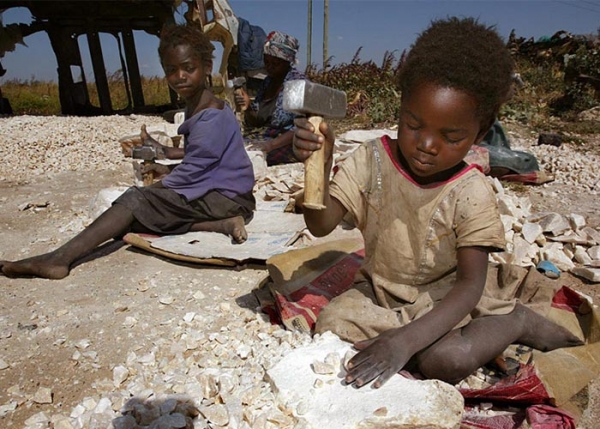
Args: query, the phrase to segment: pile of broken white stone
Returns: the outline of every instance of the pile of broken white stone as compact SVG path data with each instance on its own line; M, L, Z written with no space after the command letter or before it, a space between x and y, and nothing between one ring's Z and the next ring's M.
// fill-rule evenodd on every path
M593 282L600 282L600 232L587 225L584 217L575 213L564 215L552 212L532 213L530 199L507 194L498 179L491 179L497 194L497 199L506 236L507 246L507 252L490 254L493 261L504 263L508 262L521 266L536 266L542 261L549 261L562 271L566 271Z

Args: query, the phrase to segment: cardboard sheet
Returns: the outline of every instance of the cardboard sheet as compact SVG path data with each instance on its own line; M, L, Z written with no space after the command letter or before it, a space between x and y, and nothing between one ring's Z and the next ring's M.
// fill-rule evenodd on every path
M233 243L231 238L223 234L212 232L191 232L179 235L161 236L155 236L131 233L125 236L124 240L131 245L162 256L184 261L220 265L234 265L250 260L266 261L269 257L290 250L294 242L299 238L306 227L302 215L281 212L283 206L280 201L271 205L261 203L260 210L256 211L253 219L246 227L248 234L248 240L241 244Z

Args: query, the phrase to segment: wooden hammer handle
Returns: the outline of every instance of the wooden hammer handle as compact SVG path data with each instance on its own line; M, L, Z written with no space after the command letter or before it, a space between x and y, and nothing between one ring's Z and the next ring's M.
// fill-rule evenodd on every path
M304 199L303 206L312 209L320 210L325 209L325 205L323 204L325 183L325 148L326 142L324 142L320 149L313 152L305 161L305 178ZM308 121L314 126L315 134L322 135L320 129L320 125L323 120L321 116L311 116Z

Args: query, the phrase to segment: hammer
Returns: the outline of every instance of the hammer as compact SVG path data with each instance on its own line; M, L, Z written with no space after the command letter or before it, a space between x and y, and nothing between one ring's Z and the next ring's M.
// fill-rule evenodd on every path
M284 83L283 96L283 109L291 112L308 116L309 122L313 125L316 134L321 134L319 127L324 117L331 118L343 118L346 114L346 93L329 87L304 80L292 80ZM321 210L325 208L323 203L325 182L325 174L324 170L325 160L325 144L318 150L313 152L305 161L305 173L304 206L311 209Z

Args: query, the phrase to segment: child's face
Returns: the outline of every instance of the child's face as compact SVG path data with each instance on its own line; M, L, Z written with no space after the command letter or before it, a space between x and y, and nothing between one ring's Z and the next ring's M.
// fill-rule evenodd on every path
M210 73L210 67L203 63L193 51L189 45L179 45L166 50L162 59L162 66L166 76L169 86L181 96L185 100L192 100L200 96L205 88L207 75Z
M442 180L447 180L449 171L461 162L473 144L480 139L480 120L476 114L476 103L474 98L462 91L425 83L418 87L403 101L400 112L398 138L398 147L412 176L418 183L427 184Z

